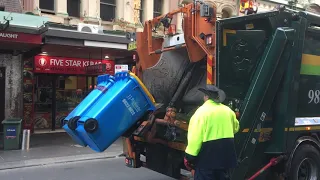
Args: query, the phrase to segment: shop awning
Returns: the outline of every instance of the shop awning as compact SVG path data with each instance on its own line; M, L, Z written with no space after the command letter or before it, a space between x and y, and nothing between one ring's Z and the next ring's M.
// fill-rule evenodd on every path
M128 51L128 44L130 43L130 39L127 38L125 32L109 31L104 30L103 32L95 33L79 31L77 25L65 25L53 23L46 23L47 30L44 34L44 44L42 47L42 54L45 54L49 56L55 56L75 58L90 59L111 59L132 58L134 53L133 51Z
M28 51L42 44L42 34L46 29L45 24L49 19L45 17L17 13L5 12L0 11L0 41L1 45L0 50L5 52L10 53L17 51Z
M82 32L75 30L71 29L67 29L52 27L49 25L48 29L45 34L45 39L44 43L46 44L65 45L69 46L88 47L94 47L103 48L118 49L127 50L130 40L125 37L127 36L123 35L119 35L104 33L94 33Z
M49 20L49 18L40 16L25 14L9 12L0 11L0 30L3 31L19 32L23 33L32 34L42 34L45 29L45 25Z

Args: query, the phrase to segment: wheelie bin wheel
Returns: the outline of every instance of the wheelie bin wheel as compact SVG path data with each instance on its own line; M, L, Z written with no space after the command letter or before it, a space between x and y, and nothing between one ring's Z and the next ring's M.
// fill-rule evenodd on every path
M79 116L76 116L72 118L68 121L68 125L69 129L74 130L77 128L77 123L80 118Z
M313 180L320 179L320 152L313 146L309 144L304 144L306 145L301 145L296 151L293 157L292 161L288 178L288 180Z
M84 128L88 133L92 133L96 131L98 128L98 124L97 120L96 120L92 118L91 118L87 120L86 120L84 124Z

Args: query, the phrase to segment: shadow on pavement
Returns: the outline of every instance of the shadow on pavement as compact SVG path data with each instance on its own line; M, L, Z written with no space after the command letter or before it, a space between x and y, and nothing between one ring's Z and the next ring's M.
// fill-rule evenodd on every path
M3 163L39 159L51 158L64 157L72 157L90 155L96 155L98 156L112 154L122 154L122 140L120 139L113 144L104 152L98 153L92 150L88 147L83 147L75 143L67 133L50 133L48 134L35 134L31 135L30 140L30 148L28 151L16 150L9 150L5 151L1 149L0 152L0 167Z
M30 147L33 148L47 146L53 146L58 145L56 146L66 145L70 145L75 144L69 135L65 133L50 133L46 134L33 134L30 138Z

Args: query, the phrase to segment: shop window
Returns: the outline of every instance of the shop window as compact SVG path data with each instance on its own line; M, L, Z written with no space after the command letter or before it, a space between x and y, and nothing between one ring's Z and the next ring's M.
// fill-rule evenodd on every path
M5 11L5 7L4 6L0 6L0 11Z
M100 16L103 21L113 21L115 19L116 5L116 0L100 0Z
M142 24L144 22L143 15L144 4L144 0L140 0L140 5L139 5L135 7L135 11L138 11L139 13L139 19Z
M39 5L42 12L53 13L54 13L55 7L54 9L55 3L54 4L55 0L39 0Z
M162 10L163 0L154 0L154 5L153 12L154 10L153 16L156 17L163 15L162 14Z
M80 0L67 0L67 11L69 15L69 16L74 17L80 17Z
M59 80L58 87L60 89L64 89L65 87L65 80Z
M35 129L44 129L51 128L52 122L52 89L52 79L55 78L56 80L56 128L59 128L60 126L61 119L69 114L88 94L92 89L90 89L91 84L96 85L96 77L77 76L59 75L46 75L42 74L36 77L36 86L34 94L35 98ZM90 80L94 79L93 84Z

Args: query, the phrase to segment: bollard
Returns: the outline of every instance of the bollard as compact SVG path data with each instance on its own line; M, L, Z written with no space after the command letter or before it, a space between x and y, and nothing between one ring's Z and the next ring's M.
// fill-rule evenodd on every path
M122 138L122 142L123 150L122 154L121 154L118 156L125 157L128 155L128 148L126 139L128 139L124 137L120 137Z
M28 129L24 129L23 132L22 146L22 150L29 150L30 136L30 130Z

